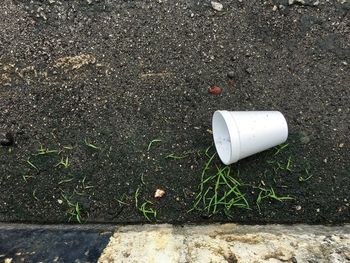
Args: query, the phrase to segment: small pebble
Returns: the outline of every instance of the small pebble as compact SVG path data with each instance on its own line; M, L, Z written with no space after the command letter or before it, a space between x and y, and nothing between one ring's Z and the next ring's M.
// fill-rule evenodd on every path
M210 129L205 130L210 134L213 134L213 131Z
M305 3L305 1L303 0L289 0L288 3L290 5L297 4L298 3L302 5L306 4Z
M220 87L216 86L211 86L213 87L210 87L208 91L209 91L210 94L216 95L220 95L222 93L222 89Z
M64 203L63 202L61 199L59 199L56 201L60 204Z
M341 148L345 147L344 146L344 143L340 143L339 146Z
M247 67L245 71L249 74L251 74L253 70L251 69L253 68L248 67L248 69Z
M310 138L305 132L301 132L301 136L300 141L302 144L308 144L310 142Z
M277 7L278 8L275 4L272 9L273 11L277 11Z
M3 146L9 146L13 145L14 141L14 137L13 137L12 133L8 132L4 134L1 134L0 137L0 144Z
M306 144L308 144L310 142L310 138L307 136L305 136L300 139L301 143Z
M221 3L213 1L211 1L212 8L217 11L222 11L223 9L223 5Z
M299 205L298 205L294 208L298 211L301 210L301 206Z
M160 198L164 196L165 195L165 191L162 189L156 189L154 197L156 198Z
M235 72L231 71L227 73L227 77L231 79L233 79L235 76Z

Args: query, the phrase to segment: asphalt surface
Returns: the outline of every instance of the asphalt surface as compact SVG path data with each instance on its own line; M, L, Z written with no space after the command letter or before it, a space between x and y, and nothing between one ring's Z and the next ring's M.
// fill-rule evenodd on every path
M114 227L105 225L70 226L64 225L49 226L45 225L38 226L32 225L18 225L2 224L0 227L0 261L3 262L68 262L96 262L104 249L108 243L109 239L113 232Z
M349 3L342 1L254 1L221 1L223 9L216 12L209 1L94 1L43 1L5 0L0 7L0 143L0 222L67 223L95 223L108 222L127 223L154 222L198 222L287 223L336 224L350 222L349 191L350 184L349 63L350 50ZM288 147L277 154L275 149L248 158L231 167L232 174L242 185L241 190L250 209L215 207L215 212L205 210L207 199L199 210L192 210L200 186L202 170L208 160L205 151L212 144L211 117L216 109L239 110L279 110L286 116L289 127ZM258 198L273 192L288 199ZM154 193L158 187L165 191L164 197L155 200ZM223 92L218 95L207 92L214 84ZM215 173L216 166L222 167L219 160L214 159L210 172ZM215 185L206 185L210 195Z

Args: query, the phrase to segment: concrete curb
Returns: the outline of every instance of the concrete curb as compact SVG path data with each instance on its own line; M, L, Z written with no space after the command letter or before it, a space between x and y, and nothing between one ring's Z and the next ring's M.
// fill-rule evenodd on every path
M133 225L123 226L101 225L37 225L15 224L0 224L0 262L12 263L17 262L97 262L101 263L118 262L158 262L162 263L173 262L236 262L243 263L276 262L339 263L350 262L350 225L338 226L282 225L248 225L226 224L196 225L175 226L166 224L160 225Z
M246 226L231 224L216 225L190 226L155 225L142 225L118 227L100 258L98 263L113 262L239 262L247 263L270 262L342 262L350 262L350 225L335 227L300 225L288 226L284 225Z

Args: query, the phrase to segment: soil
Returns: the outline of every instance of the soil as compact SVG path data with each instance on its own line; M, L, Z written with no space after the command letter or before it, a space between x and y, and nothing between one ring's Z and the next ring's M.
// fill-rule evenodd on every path
M0 128L3 144L0 148L0 221L47 223L78 222L129 223L148 222L140 210L142 203L158 212L156 221L148 214L152 221L177 223L192 222L289 223L334 224L350 222L350 127L349 116L350 82L349 65L350 51L349 4L344 1L321 1L318 5L297 3L290 5L285 1L220 1L224 7L221 12L215 11L209 1L129 1L89 0L63 1L53 0L45 1L5 0L0 7ZM216 109L237 110L279 110L285 115L289 126L288 146L276 154L276 148L245 159L231 166L232 175L241 182L250 209L232 207L229 215L221 210L214 215L192 209L206 161L205 150L212 145L211 116ZM261 188L271 188L280 196L288 196L294 199L279 201L267 197L260 204L260 212L256 204ZM211 86L219 86L222 92L216 95L207 91ZM166 191L163 197L155 199L154 194L158 187ZM216 157L211 169L222 165ZM284 168L276 169L275 163L282 163Z

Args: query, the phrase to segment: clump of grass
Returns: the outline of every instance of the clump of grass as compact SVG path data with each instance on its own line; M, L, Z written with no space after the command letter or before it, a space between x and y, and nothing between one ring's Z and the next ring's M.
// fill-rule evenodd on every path
M289 157L286 163L280 161L274 160L268 160L267 163L273 170L276 175L279 171L285 171L292 172L293 163L292 160L292 156L289 156Z
M102 149L101 148L94 144L93 144L86 139L84 141L86 146L93 149L98 150Z
M178 160L183 159L189 156L189 155L190 154L186 153L182 155L178 155L174 153L170 153L172 154L168 154L168 155L164 157L167 158Z
M73 191L76 195L83 196L87 195L85 194L87 193L77 191L80 189L78 189L79 187L78 185Z
M66 146L63 146L64 149L68 150L72 150L74 147L70 145Z
M82 187L84 190L87 189L93 188L95 187L87 182L86 181L86 177L85 175L82 181Z
M257 188L261 190L260 191L256 200L256 204L260 213L261 209L260 211L260 205L262 201L263 200L268 198L282 202L282 201L287 200L293 200L294 198L287 196L277 196L277 195L272 187L268 188L259 187Z
M148 200L144 200L140 206L139 205L139 197L141 189L142 188L138 187L134 194L135 206L143 215L147 220L151 222L152 221L150 217L151 215L155 221L156 220L157 214L156 210L150 206L154 205L153 204L152 202Z
M142 173L140 177L141 182L144 186L145 185L144 174Z
M58 182L58 186L59 185L70 182L75 178L71 177L70 178L64 179Z
M75 218L76 221L81 224L82 222L82 209L79 203L78 202L74 203L64 194L62 192L62 196L66 202L67 206L68 204L68 209L67 213L69 216L68 222L72 220L72 218Z
M255 202L260 213L260 207L262 200L269 199L280 201L280 202L295 199L289 196L278 196L272 186L267 186L263 180L258 187L244 183L239 181L239 169L234 174L230 166L217 165L215 160L216 154L209 154L210 148L209 146L205 151L205 155L207 159L201 174L201 179L195 199L193 207L188 211L193 211L194 210L203 212L210 217L222 211L228 217L233 208L251 209L246 197L255 187L259 189L258 195ZM277 160L271 160L267 161L268 165L274 172L275 177L279 171L292 172L293 165L291 155L287 161ZM280 154L289 144L284 144L277 147L274 155ZM268 168L264 173L264 177L269 181L268 175L271 174ZM273 181L276 185L277 181L273 178Z
M26 175L22 175L22 178L25 182L26 184L28 181L28 179L33 178L34 178L34 176Z
M190 156L190 154L197 154L199 157L201 154L200 150L194 150L192 151L186 151L181 154L171 153L165 156L165 158L177 160L180 160L186 158Z
M291 155L288 159L285 169L290 172L292 171L291 166L292 168L292 159Z
M29 158L26 160L27 165L28 164L33 168L39 172L39 171L38 167L34 165L35 164L31 162Z
M148 145L147 150L148 152L151 148L151 146L155 143L163 141L160 139L154 139L150 141Z
M71 212L71 216L74 216L76 218L77 222L81 223L80 224L82 223L81 218L81 208L78 202L77 202L74 207L74 209L72 213Z
M308 168L305 168L305 176L299 176L298 180L300 181L298 182L305 182L309 180L313 175L311 174L310 173Z
M129 206L130 204L125 202L124 199L126 198L126 194L124 193L120 198L116 198L117 201L120 207L124 206L125 205Z
M216 154L210 156L208 153L209 148L204 152L208 159L202 171L201 177L201 181L199 186L199 190L195 198L195 202L191 210L204 211L210 216L211 216L221 211L228 213L234 207L249 209L249 205L244 195L240 189L243 184L233 177L230 166L221 167L215 164L215 172L210 173L213 161Z
M67 156L64 160L63 156L60 161L60 162L55 165L56 167L58 166L62 166L66 169L70 167L70 164L69 159Z
M58 151L58 155L59 155L66 150L72 150L75 148L73 146L69 145L67 146L63 146L63 148L62 149Z
M38 196L37 198L36 193L37 189L34 189L32 193L32 197L37 201L39 201Z
M140 193L140 187L138 187L137 190L136 190L134 195L135 207L138 208L138 200Z
M268 160L267 163L273 170L275 174L277 174L279 170L285 170L285 166L280 162L275 160Z
M275 148L275 152L274 154L275 156L281 153L285 150L286 150L286 149L289 145L289 143L284 143L286 144L281 144L275 147L274 150Z
M146 219L151 222L152 221L149 216L153 216L154 219L156 219L157 215L156 209L155 211L150 205L154 205L153 204L151 201L147 200L145 200L141 205L139 208L139 211L141 211Z
M48 148L46 148L41 145L40 144L40 148L37 150L37 154L35 155L45 155L54 153L58 153L60 151L56 150L51 150Z

